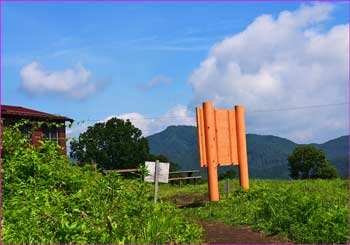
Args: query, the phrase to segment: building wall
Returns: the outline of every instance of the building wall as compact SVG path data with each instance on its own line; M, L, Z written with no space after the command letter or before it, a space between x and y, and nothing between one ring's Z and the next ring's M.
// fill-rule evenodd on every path
M62 155L66 155L67 154L66 145L66 134L65 127L60 127L62 128L57 129L58 133L58 145L59 145L63 148L61 152ZM32 135L32 141L33 145L38 146L40 145L39 140L43 138L41 137L44 137L43 129L39 128L40 129L35 130Z
M43 134L42 129L39 129L35 130L32 134L32 144L35 146L39 146L40 142L39 144L39 140L42 138Z
M67 152L66 147L66 135L65 126L64 126L58 129L58 143L63 149L61 153L62 155L66 155ZM44 130L41 128L37 128L32 134L32 138L31 136L32 142L32 144L35 146L39 146L40 142L38 142L42 139ZM21 120L23 118L17 118L13 117L9 118L2 117L6 120L4 120L4 125L6 126L13 125L17 122ZM61 122L56 122L59 123L63 123Z
M58 129L58 144L63 148L62 153L64 155L68 154L67 153L66 146L66 134L65 127L62 127Z

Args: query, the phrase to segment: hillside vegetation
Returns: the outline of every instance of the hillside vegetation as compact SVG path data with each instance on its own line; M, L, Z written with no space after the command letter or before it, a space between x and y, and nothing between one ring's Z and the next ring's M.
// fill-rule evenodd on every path
M345 244L349 242L348 205L348 180L295 180L291 181L263 180L251 180L250 183L251 188L246 191L241 189L238 180L231 180L231 191L227 196L224 191L224 181L219 182L221 195L219 202L209 203L201 207L184 209L183 212L188 216L208 220L221 221L227 224L236 225L248 225L257 230L263 231L268 234L279 235L287 238L294 243L305 243L328 244L336 243ZM190 185L179 187L165 186L161 186L160 192L164 197L176 194L207 193L207 183L200 185ZM192 202L199 202L196 198Z
M83 243L97 244L104 243L114 244L133 243L146 243L150 244L159 243L200 243L201 231L200 227L186 220L184 216L172 204L166 203L154 204L152 189L141 180L124 180L116 174L111 174L104 176L96 172L91 172L91 166L82 168L70 165L65 156L60 155L60 148L53 142L44 142L40 147L36 148L29 143L29 139L21 135L19 129L3 127L2 140L2 243L17 244L21 243L25 244L40 243L46 244L53 243L59 244L70 243L78 244Z
M284 138L273 136L265 136L253 134L247 134L247 143L249 170L250 178L289 179L288 163L287 158L298 144ZM163 154L170 160L178 164L183 169L200 169L199 162L197 134L196 127L190 126L169 126L166 130L148 137L148 139L151 154ZM345 136L329 141L323 144L313 144L324 151L327 158L337 169L340 176L344 177L348 177L348 164L349 156L348 152L349 144L349 136ZM228 168L220 168L221 171L224 171Z

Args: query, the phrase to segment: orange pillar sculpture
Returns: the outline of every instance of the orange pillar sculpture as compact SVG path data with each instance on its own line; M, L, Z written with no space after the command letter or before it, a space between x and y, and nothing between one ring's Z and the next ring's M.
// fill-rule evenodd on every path
M235 106L236 121L237 135L238 156L239 166L240 184L243 189L249 189L249 185L248 166L247 154L246 137L246 133L244 115L244 109L243 105L242 105Z
M216 138L215 125L214 110L213 106L211 102L204 102L203 105L204 125L206 137L205 136L206 150L206 155L208 171L208 183L209 195L210 201L219 201L218 181L217 166Z

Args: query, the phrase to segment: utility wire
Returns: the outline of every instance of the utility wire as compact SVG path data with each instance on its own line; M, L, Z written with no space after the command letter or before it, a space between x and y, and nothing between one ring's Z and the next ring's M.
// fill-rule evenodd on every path
M317 105L303 106L295 107L283 108L275 109L259 110L251 111L247 111L247 113L263 112L267 112L284 111L296 110L307 109L322 108L326 107L337 106L347 105L350 103L348 102L345 102L341 103L329 104Z
M253 111L247 110L246 112L247 114L254 113L276 112L285 111L299 110L310 109L325 108L329 107L338 106L349 105L350 103L348 102L340 102L342 103L324 104L319 105L299 106L295 107L279 108L274 109L258 110L251 110ZM195 116L158 116L154 117L134 118L130 117L125 119L138 121L139 120L159 120L166 119L187 118L195 118ZM84 122L103 122L103 120L93 120L87 119L89 120L81 120Z

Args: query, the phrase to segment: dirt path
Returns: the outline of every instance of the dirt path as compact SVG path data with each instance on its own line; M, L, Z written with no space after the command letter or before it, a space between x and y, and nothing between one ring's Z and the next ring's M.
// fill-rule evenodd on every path
M274 244L291 243L287 240L276 236L268 236L263 233L254 231L250 228L246 226L234 226L225 224L221 222L209 221L195 219L194 221L203 227L204 232L203 236L203 240L208 244ZM177 207L182 208L194 208L204 206L208 201L207 195L197 194L180 194L164 199L175 203Z
M197 222L203 227L204 231L203 239L206 243L211 244L275 244L288 243L276 237L271 236L267 236L264 234L259 232L253 231L248 227L243 227L227 225L220 222L206 221L201 220Z

